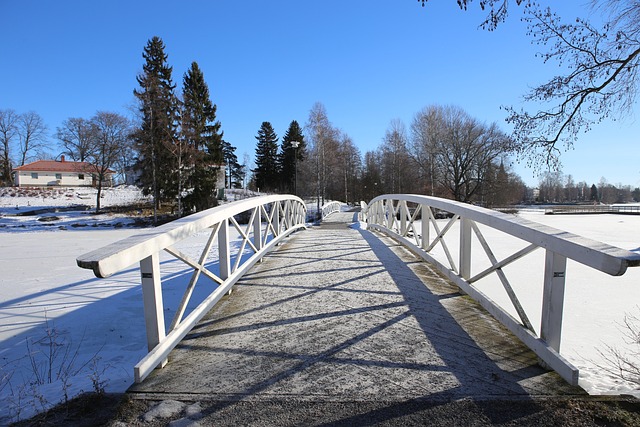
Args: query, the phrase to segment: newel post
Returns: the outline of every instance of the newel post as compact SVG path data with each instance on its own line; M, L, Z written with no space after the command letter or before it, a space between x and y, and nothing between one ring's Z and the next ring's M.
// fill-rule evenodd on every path
M143 306L147 337L148 351L150 351L158 345L166 336L162 295L160 270L158 253L155 253L150 256L145 258L140 261L141 280L143 296ZM164 366L167 362L165 359L160 366Z
M566 265L566 257L550 251L546 249L545 262L544 281L541 322L541 331L540 336L550 347L559 352L561 340L563 309L565 285Z

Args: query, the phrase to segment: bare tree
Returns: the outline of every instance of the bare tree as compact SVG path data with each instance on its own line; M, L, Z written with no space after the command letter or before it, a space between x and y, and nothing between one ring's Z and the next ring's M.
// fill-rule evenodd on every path
M5 183L12 183L12 162L13 144L18 132L18 121L19 117L14 110L10 109L5 110L0 110L0 160L1 164L0 175L0 182Z
M340 161L339 166L341 181L343 185L343 197L338 198L347 203L355 200L359 195L358 187L359 187L358 179L362 169L362 165L360 153L350 136L341 131L339 142L339 152L337 156Z
M433 114L440 122L434 129L431 151L435 172L435 180L439 186L446 190L449 196L459 201L469 202L481 188L490 165L497 159L511 150L511 140L494 124L487 126L474 119L458 107L449 106L447 107L437 107L440 111Z
M508 108L509 116L506 120L514 125L514 134L520 154L533 166L546 165L554 168L559 166L558 158L562 146L570 149L581 131L587 131L593 126L611 115L618 116L628 113L634 104L638 90L638 67L640 63L640 0L610 0L594 3L610 14L610 19L600 28L585 19L577 18L574 22L567 24L548 8L529 7L524 19L529 24L529 33L537 44L548 47L548 51L541 55L544 62L555 61L571 70L565 75L557 75L547 82L532 89L525 97L527 101L545 104L549 106L535 113Z
M91 155L90 151L93 147L93 139L95 135L94 123L83 118L70 118L62 122L62 126L57 128L56 136L64 149L64 154L68 154L73 161L83 162Z
M408 137L406 128L403 122L399 118L391 121L383 139L383 142L380 148L382 164L382 172L386 190L392 193L415 192L414 165L409 155L408 146Z
M116 113L99 111L91 120L92 127L95 131L92 140L92 147L89 151L89 156L87 160L92 166L96 180L97 187L96 212L100 212L100 203L102 187L111 171L111 168L120 161L123 150L130 146L131 129L131 125L128 119Z
M505 20L508 14L508 0L479 0L478 3L482 10L488 12L487 16L481 24L482 27L491 31L495 29L499 24ZM473 0L455 0L461 9L466 10L468 6ZM528 6L533 2L530 0L515 0L516 5L520 5L523 3ZM422 5L424 7L428 0L418 0Z
M24 165L34 152L47 148L47 128L41 116L31 111L20 115L17 122L19 142L19 146L20 166Z
M409 148L409 154L417 165L420 173L420 180L423 184L422 192L432 196L436 195L435 190L436 177L435 160L435 151L437 147L437 142L442 132L443 121L441 117L442 109L438 106L433 105L423 109L415 115L411 125L411 136Z
M335 155L338 147L337 136L337 130L330 124L324 105L318 102L313 105L309 113L309 117L305 128L310 146L310 157L307 165L313 167L313 171L315 178L317 207L319 212L321 206L327 197L327 188L331 180L331 176L334 172L331 167L331 160L337 161Z
M370 151L365 153L362 178L361 183L362 188L363 200L367 202L379 195L385 193L382 183L380 163L381 164L379 149L378 151Z
M639 314L626 313L622 325L622 332L625 342L630 346L630 350L624 350L617 346L611 345L606 345L605 351L599 351L607 363L607 365L599 367L618 378L635 384L640 386L640 305L637 309Z
M525 100L535 105L535 113L508 107L507 121L514 125L514 136L519 156L539 172L542 168L559 169L561 152L572 147L581 132L587 131L608 117L617 118L627 115L634 105L638 91L638 68L640 64L640 0L590 0L592 15L604 18L602 24L595 24L584 18L571 19L570 23L563 23L561 18L549 8L543 8L535 0L516 0L516 5L522 5L523 18L528 24L528 34L545 52L538 55L546 62L555 61L567 71L534 88L525 95ZM481 27L491 30L506 19L509 8L509 0L479 0L477 4L489 13ZM465 11L473 0L457 0L458 6ZM418 0L424 7L428 0Z

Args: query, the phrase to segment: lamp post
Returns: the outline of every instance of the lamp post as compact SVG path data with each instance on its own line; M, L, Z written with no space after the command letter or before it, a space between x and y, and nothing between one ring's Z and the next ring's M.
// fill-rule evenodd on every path
M301 142L297 141L291 141L290 143L291 145L294 149L294 195L297 196L297 150Z

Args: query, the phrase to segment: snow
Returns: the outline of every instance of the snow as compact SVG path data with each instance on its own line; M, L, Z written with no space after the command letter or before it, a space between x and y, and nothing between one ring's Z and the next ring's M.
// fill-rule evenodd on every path
M0 426L11 420L23 419L64 399L65 392L68 396L101 388L111 392L124 392L133 383L133 367L146 353L146 339L137 265L107 279L95 279L90 271L77 268L75 257L140 232L139 228L129 227L133 220L122 216L73 211L44 213L33 216L14 216L30 209L62 207L80 203L95 207L95 193L91 190L69 190L44 195L10 195L7 189L0 189L0 346ZM615 379L600 368L605 362L601 353L609 345L627 349L621 326L625 313L637 313L640 302L640 268L632 268L622 277L611 277L571 262L568 267L561 353L581 370L581 386L593 394L640 394L634 385ZM640 251L640 216L604 215L550 216L537 211L521 212L523 217L630 250ZM163 272L169 275L163 291L166 307L176 307L187 279L184 264L168 258L162 258ZM101 206L111 206L145 200L134 186L104 190ZM541 280L527 275L524 280L537 285L515 289L524 305L532 308L540 304ZM205 234L179 248L189 254L207 239ZM509 239L499 238L504 244L495 248L496 256L514 249ZM502 305L505 296L489 285L487 290ZM537 251L529 262L537 266L543 251ZM56 377L57 371L48 366L69 368ZM524 275L515 266L506 274ZM50 222L37 221L44 216L57 216ZM171 312L165 314L165 322L171 322ZM194 305L203 296L196 293ZM539 318L532 318L533 325L539 324ZM229 198L241 197L233 192ZM483 229L490 240L491 232ZM48 372L54 374L48 382Z

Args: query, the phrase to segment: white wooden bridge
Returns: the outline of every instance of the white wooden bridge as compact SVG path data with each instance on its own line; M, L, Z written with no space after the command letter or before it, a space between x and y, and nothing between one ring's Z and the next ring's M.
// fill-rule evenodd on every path
M78 257L78 266L92 269L97 277L106 277L139 262L149 354L134 368L136 383L129 392L147 397L158 396L191 399L270 399L379 400L487 398L528 398L532 396L579 395L579 371L561 356L563 300L567 258L614 276L623 274L628 267L640 265L638 254L504 214L447 200L415 195L385 195L362 206L362 213L340 212L339 202L324 206L322 226L307 226L304 201L292 196L266 196L237 202L189 216ZM162 298L161 252L180 259L192 274L179 307L165 307ZM517 295L523 287L541 287L542 300L533 308L522 305ZM483 289L498 285L508 297L509 307L496 303ZM211 293L195 307L189 303L195 287L207 286ZM180 245L198 235L203 247L196 254L185 250ZM508 237L522 242L518 250L506 254L500 243ZM522 268L531 268L532 275L522 275ZM435 219L444 211L449 219ZM512 268L520 273L509 277ZM513 282L525 276L525 283ZM163 317L172 312L172 321Z

